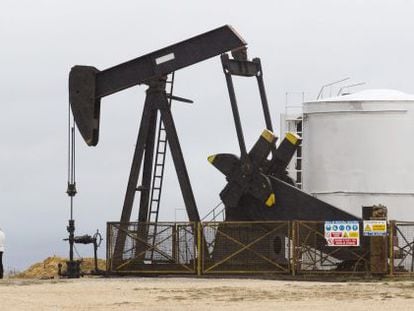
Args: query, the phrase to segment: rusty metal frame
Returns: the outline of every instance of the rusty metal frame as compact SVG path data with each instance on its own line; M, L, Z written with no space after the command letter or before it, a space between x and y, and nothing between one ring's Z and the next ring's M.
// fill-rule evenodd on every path
M196 274L196 259L193 260L192 264L182 264L176 259L157 247L168 239L173 238L173 234L170 234L161 240L154 244L152 244L145 240L137 234L133 233L118 222L109 222L107 225L107 239L108 243L107 248L107 271L118 273L131 273L138 274L142 273L149 274ZM112 228L116 228L118 232L122 232L133 240L138 241L144 244L146 248L138 254L137 254L132 258L113 267L113 263L111 251L112 247L112 240L111 236ZM166 258L167 259L171 260L171 264L184 268L182 269L170 269L162 270L164 269L132 270L119 270L135 261L148 251L153 251ZM166 226L161 231L157 232L158 235L172 228L172 226L177 226L177 224L186 230L186 227L191 227L193 231L188 230L192 235L196 228L196 224L192 222L184 223L139 223L135 222L129 224L149 226L151 225ZM196 253L196 244L198 240L194 233L193 238L193 242L190 243L192 247L194 256ZM158 265L167 267L168 263ZM151 264L156 266L158 264Z
M357 261L355 263L352 271L334 270L326 270L316 269L306 270L301 268L303 264L301 261L302 256L310 251L314 253L319 251L317 250L312 250L312 246L306 244L311 235L315 235L324 239L324 234L308 225L312 224L321 224L324 222L318 221L295 221L295 231L294 235L295 239L295 250L293 253L294 270L292 273L293 275L298 274L365 274L370 272L368 268L363 271L357 271L356 269L361 261L365 263L366 267L370 266L368 260L364 258L368 251L365 252L360 255L350 248L342 248L336 247L332 249L332 251L325 253L319 250L320 254L319 253L320 259L315 258L313 264L315 268L318 263L322 266L327 266L323 264L326 261L333 263L333 262L329 257L336 258L333 255L341 250L346 251L353 255ZM301 240L300 237L300 231L301 227L305 228L309 231L305 238ZM312 263L311 263L306 266L308 267L312 267ZM303 248L307 251L302 251Z
M314 248L311 239L316 237L324 238L323 233L312 225L323 223L319 221L274 221L262 222L258 221L252 222L246 221L244 222L207 222L199 223L187 222L174 223L170 222L157 224L164 227L159 233L164 232L174 226L181 226L170 234L153 245L145 241L133 231L128 230L122 232L129 237L145 245L146 250L114 268L112 259L114 238L112 229L125 230L118 222L107 224L107 269L108 273L131 274L174 274L215 275L242 274L249 275L269 273L276 274L289 274L293 276L315 274L323 275L354 274L370 274L368 250L360 252L351 248L345 248L333 247L332 251L326 252L327 248L321 249ZM405 222L389 221L388 226L389 267L388 276L414 276L414 237L411 243L401 227L412 227L414 236L414 222ZM285 250L286 266L276 262L265 253L253 247L275 232L286 236L284 244ZM152 267L145 271L145 264L142 265L144 269L116 271L140 257L147 251L154 251L170 261L176 269L167 269L170 263L166 261L162 263L151 263ZM231 269L216 270L244 251L254 254L254 258L264 260L266 268L256 270L257 265L252 265L250 270L248 264L242 265L243 269ZM256 233L253 240L246 242L241 241L224 230L226 226L259 225L266 225L265 232ZM178 232L186 232L192 236L181 241L178 235L172 243L177 246L185 240L185 247L190 247L189 257L179 251L177 256L167 254L158 246ZM224 257L214 261L210 256L209 247L215 243L217 234L237 248L225 253ZM355 262L350 270L323 270L323 267L329 267L335 265L335 253L345 251L355 258ZM208 245L201 242L207 240L208 231L205 229L212 229L214 238ZM397 266L403 266L411 257L413 269L405 265L406 271L399 270ZM305 264L301 259L304 254L309 254L310 262ZM395 250L400 250L403 256L399 258L394 258ZM396 244L395 234L400 238L398 246ZM364 269L357 270L362 260ZM166 269L156 269L157 264L166 268ZM179 263L181 259L190 264ZM311 270L306 269L313 266L318 268ZM135 221L129 225L139 225ZM154 223L146 223L146 225L154 225ZM177 247L182 250L181 246Z
M389 256L390 262L390 275L414 275L414 239L410 242L407 237L405 233L401 229L401 227L412 227L414 232L414 222L392 221L389 226L390 228L390 252ZM405 266L403 265L410 256L411 258L411 265L410 270L406 271L402 271L397 268ZM395 237L401 237L405 243L401 247ZM402 258L395 258L396 250L402 254ZM397 261L398 265L396 267ZM397 241L397 245L395 242Z
M217 228L215 232L221 234L226 239L236 244L241 248L228 254L226 257L213 264L212 266L206 267L206 261L205 259L207 254L204 245L201 245L201 274L250 274L273 273L290 273L290 245L291 241L290 236L290 222L283 221L257 222L250 222L212 222L200 223L200 232L204 233L203 229L206 228L215 226L238 225L248 224L269 225L276 225L275 227L246 244L227 234ZM288 267L286 268L280 265L264 255L259 253L251 247L271 234L276 232L286 226L286 235L289 239L289 244L287 248L289 253L287 259ZM273 270L265 270L261 271L255 270L238 270L216 271L214 269L222 265L235 256L247 250L260 258L274 266L277 269Z

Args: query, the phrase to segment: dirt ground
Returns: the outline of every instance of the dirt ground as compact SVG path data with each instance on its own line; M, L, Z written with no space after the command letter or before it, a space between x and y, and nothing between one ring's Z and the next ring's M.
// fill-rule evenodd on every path
M345 282L323 282L246 279L208 279L186 278L85 278L73 280L55 280L9 279L0 281L0 310L162 310L261 310L330 310L340 308L340 310L414 310L414 281Z

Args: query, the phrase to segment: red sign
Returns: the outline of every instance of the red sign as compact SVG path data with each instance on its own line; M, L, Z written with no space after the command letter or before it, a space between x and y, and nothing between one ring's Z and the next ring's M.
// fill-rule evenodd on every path
M330 235L330 237L334 238L338 238L342 237L342 232L331 232Z
M333 245L338 246L358 246L357 240L353 238L344 238L342 239L333 239Z

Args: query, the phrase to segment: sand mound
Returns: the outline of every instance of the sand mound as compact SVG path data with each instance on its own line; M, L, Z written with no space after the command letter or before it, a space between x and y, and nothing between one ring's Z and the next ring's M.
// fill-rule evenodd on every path
M58 264L61 263L62 265L62 270L66 270L66 263L67 259L62 257L54 256L46 258L43 262L36 263L31 266L26 270L14 276L16 278L30 278L45 279L54 278L58 277ZM89 272L94 270L94 258L83 258L81 264L81 268L82 272ZM98 268L104 271L106 265L105 260L98 259Z

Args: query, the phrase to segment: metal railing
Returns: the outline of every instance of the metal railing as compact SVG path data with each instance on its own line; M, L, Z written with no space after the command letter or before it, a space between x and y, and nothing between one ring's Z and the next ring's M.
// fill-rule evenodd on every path
M196 273L196 227L194 223L129 223L127 227L118 223L111 222L107 224L107 271L119 273ZM125 246L121 253L115 253L115 244L120 233L125 237Z
M327 246L324 234L324 222L308 221L298 221L293 223L293 231L295 250L292 257L293 263L293 274L318 273L326 273L330 274L345 273L368 273L370 270L368 245L364 238L360 237L360 245L355 247L331 246Z
M290 231L289 222L213 222L211 223L201 223L202 232L207 243L207 249L202 248L201 257L202 261L201 268L201 274L237 274L260 273L290 273L290 238L289 240Z
M188 222L166 223L135 223L123 224L113 222L107 223L107 269L108 273L125 274L192 274L196 275L221 274L282 274L299 275L320 274L329 275L343 274L370 275L374 274L387 275L414 275L414 222L389 221L387 236L363 236L363 226L360 222L360 245L350 247L328 246L324 234L324 222L304 221L273 221L271 222L210 222L192 223ZM125 246L121 253L115 253L118 234L125 236Z
M390 265L390 274L393 275L410 274L414 274L414 222L391 221L389 225L389 241L390 249L389 253Z

